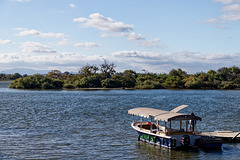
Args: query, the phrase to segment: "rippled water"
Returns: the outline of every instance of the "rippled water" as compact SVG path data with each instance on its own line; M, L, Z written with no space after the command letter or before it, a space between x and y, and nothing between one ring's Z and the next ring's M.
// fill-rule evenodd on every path
M109 90L73 91L60 91L52 90L48 91L40 90L21 90L7 89L9 82L0 82L0 159L104 159L238 159L240 156L240 144L224 144L222 151L215 152L197 151L173 151L166 149L161 149L152 145L137 142L137 133L129 126L133 118L126 113L129 109L137 107L149 107L170 110L179 105L184 104L191 105L183 110L184 114L192 112L203 118L202 122L198 123L198 130L204 131L225 130L240 131L240 91L195 90Z

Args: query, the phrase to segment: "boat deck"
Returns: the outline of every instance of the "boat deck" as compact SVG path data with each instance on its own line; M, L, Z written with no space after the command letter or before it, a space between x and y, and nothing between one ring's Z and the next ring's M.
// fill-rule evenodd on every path
M239 144L240 140L240 132L224 131L215 131L213 132L206 132L199 134L202 136L206 136L210 137L221 138L223 142L228 143L234 142L238 142Z

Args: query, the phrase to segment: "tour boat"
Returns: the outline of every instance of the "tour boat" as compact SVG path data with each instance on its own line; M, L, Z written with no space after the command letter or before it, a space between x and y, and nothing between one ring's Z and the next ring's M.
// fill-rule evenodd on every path
M139 140L171 149L180 149L199 148L200 146L208 148L221 148L222 142L215 140L209 140L209 138L206 140L203 139L201 135L196 132L196 121L202 121L200 117L194 115L194 113L188 114L178 113L178 111L188 106L189 105L182 105L170 111L168 111L150 108L135 108L128 111L129 114L133 115L133 123L131 124L132 128L138 132L138 140ZM139 116L142 120L134 122L134 119L135 116ZM143 117L151 120L143 122ZM173 128L176 127L178 128Z

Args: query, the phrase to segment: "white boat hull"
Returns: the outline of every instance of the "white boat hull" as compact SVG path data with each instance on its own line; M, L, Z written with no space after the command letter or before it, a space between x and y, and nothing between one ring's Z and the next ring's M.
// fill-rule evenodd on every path
M164 134L157 132L156 133L152 132L149 130L142 129L137 126L134 125L134 123L131 124L132 128L138 132L138 140L156 145L157 145L171 149L182 148L191 148L198 147L198 141L200 140L201 136L199 135L188 135L190 139L190 141L188 145L183 145L182 141L182 137L188 134L172 135L168 136L165 134Z

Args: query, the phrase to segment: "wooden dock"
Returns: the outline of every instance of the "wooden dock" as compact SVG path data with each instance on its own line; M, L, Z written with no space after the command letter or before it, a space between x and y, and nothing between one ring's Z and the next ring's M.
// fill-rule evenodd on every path
M204 136L209 137L222 138L220 139L224 142L222 143L240 143L240 132L226 131L216 131L212 132L206 132L199 134L204 137Z

